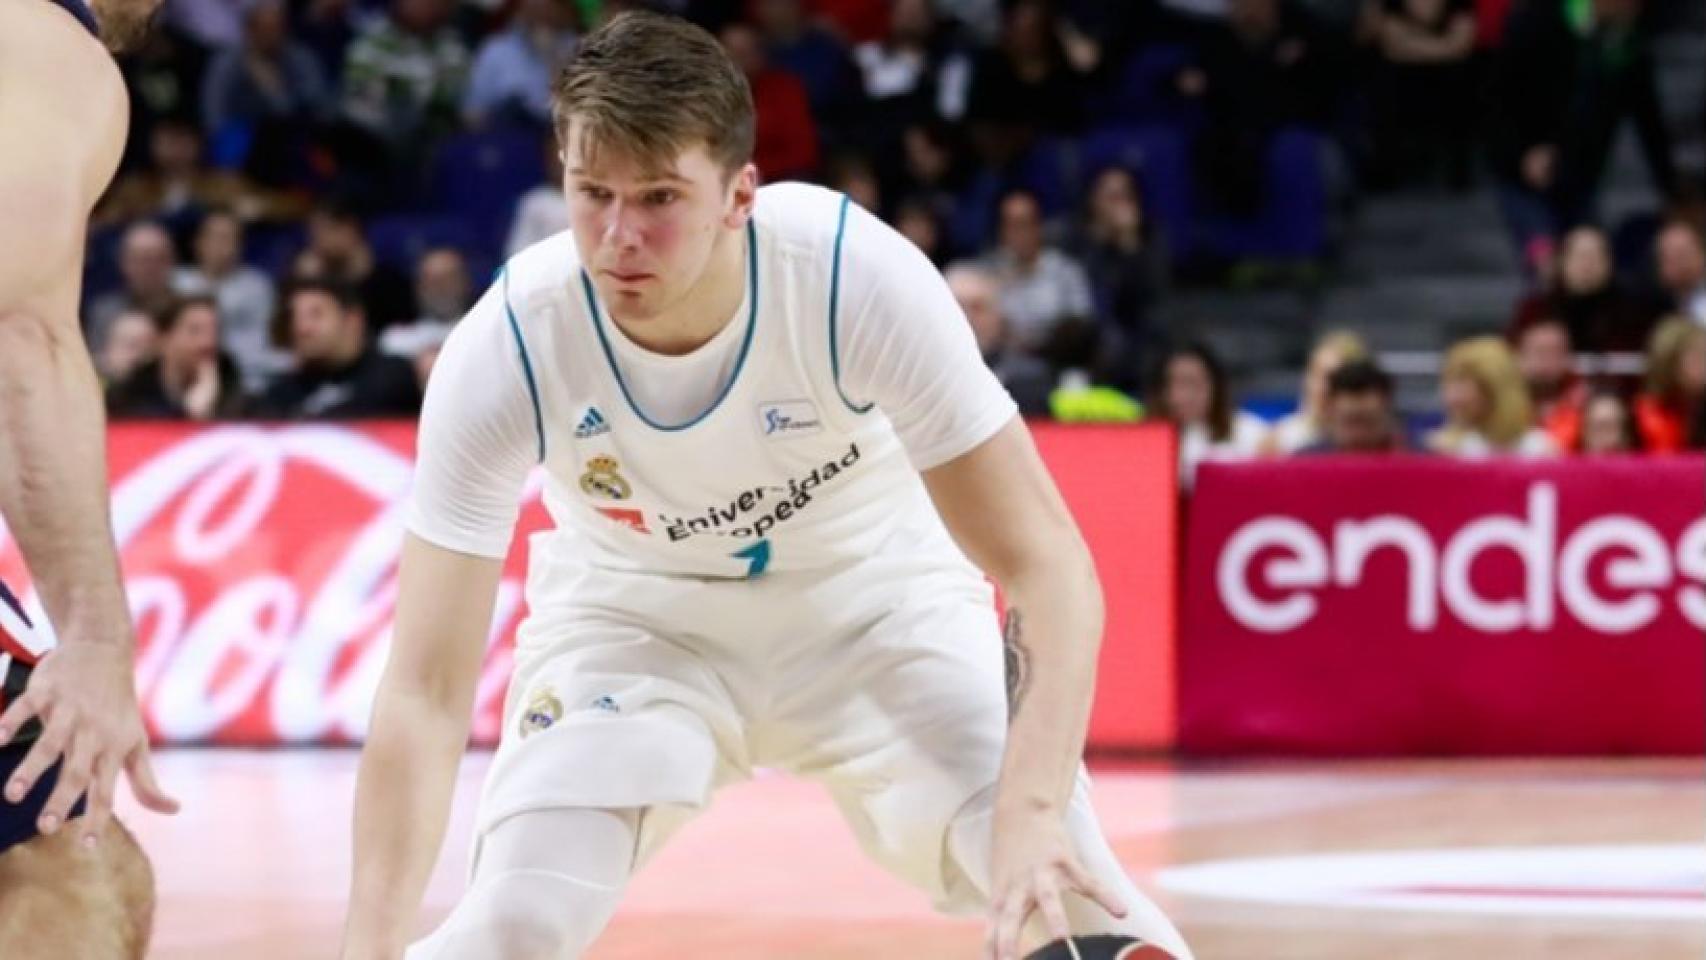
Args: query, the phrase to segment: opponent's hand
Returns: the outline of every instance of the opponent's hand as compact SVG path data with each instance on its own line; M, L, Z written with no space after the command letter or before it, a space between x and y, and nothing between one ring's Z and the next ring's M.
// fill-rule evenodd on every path
M996 818L993 842L993 890L982 960L1017 960L1023 926L1034 910L1042 915L1051 939L1067 939L1072 935L1061 896L1073 891L1095 902L1113 916L1123 918L1127 912L1114 893L1096 880L1075 857L1062 818L1055 813Z
M25 691L0 715L0 746L4 746L32 718L42 723L41 734L4 786L4 800L15 804L26 796L46 770L63 758L56 785L38 819L38 830L46 836L55 833L66 821L77 799L87 794L85 813L79 822L85 844L93 844L111 815L118 771L125 770L136 798L148 810L174 814L180 805L159 787L151 766L149 746L134 689L133 661L128 647L90 643L64 644L48 652L34 668Z

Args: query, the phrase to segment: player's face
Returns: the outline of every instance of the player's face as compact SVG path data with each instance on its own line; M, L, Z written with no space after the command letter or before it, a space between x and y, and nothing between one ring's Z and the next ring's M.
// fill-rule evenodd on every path
M162 0L92 0L92 6L100 31L101 40L108 48L117 52L129 49L145 35L152 18Z
M756 169L749 163L729 177L702 144L684 150L664 169L649 170L614 149L599 149L589 157L578 125L572 122L565 152L565 189L573 232L586 269L607 311L618 321L643 322L673 311L707 280L708 269L719 262L712 255L723 243L736 242L748 219L756 191Z

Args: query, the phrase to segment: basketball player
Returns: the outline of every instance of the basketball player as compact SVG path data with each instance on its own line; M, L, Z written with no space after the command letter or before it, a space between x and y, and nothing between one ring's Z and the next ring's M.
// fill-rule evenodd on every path
M119 72L99 38L119 44L142 29L157 0L98 0L93 12L76 0L0 0L0 427L0 511L19 547L61 644L52 651L9 591L0 585L0 877L0 955L9 958L130 958L144 955L153 905L152 876L142 851L110 816L116 780L122 769L143 806L167 813L177 806L155 783L134 687L132 629L110 530L101 391L77 320L86 217L117 167L128 127L128 104Z
M441 841L500 575L526 475L543 463L554 529L535 539L502 741L481 798L470 889L441 927L405 952L409 960L500 960L579 957L609 921L628 876L719 787L765 765L825 783L869 855L949 911L987 910L989 958L1189 958L1181 936L1128 879L1100 836L1080 767L1103 611L1092 560L1010 400L984 366L964 318L930 261L891 229L835 192L798 184L756 187L750 91L713 39L681 20L627 13L588 37L554 91L572 228L517 255L449 339L430 383L420 431L418 472L401 564L394 645L380 688L356 797L354 882L344 948L346 960L402 957ZM1002 584L1009 608L999 625L982 568Z

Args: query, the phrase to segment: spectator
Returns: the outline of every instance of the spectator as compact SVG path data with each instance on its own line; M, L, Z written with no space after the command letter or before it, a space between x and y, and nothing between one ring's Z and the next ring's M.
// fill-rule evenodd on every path
M1001 286L1001 310L1010 323L1014 339L1020 348L1064 367L1065 346L1079 337L1095 315L1089 282L1082 265L1061 251L1044 245L1042 214L1036 198L1025 190L1010 191L1000 202L999 246L987 259Z
M1012 342L1001 310L998 284L993 274L985 267L970 263L958 263L947 268L946 280L972 328L984 360L1026 416L1046 416L1049 412L1049 401L1055 380L1046 363L1016 347Z
M120 243L119 266L123 287L98 297L89 306L87 321L87 340L92 343L104 342L109 324L121 313L134 310L152 317L163 311L174 298L172 287L177 260L177 251L170 236L162 226L151 221L142 221L126 229Z
M365 317L374 335L390 325L413 320L417 311L409 279L394 267L378 261L367 239L362 219L351 206L335 198L326 198L319 201L308 220L309 249L317 258L326 278L353 287L360 296Z
M548 137L545 141L547 175L545 181L528 190L519 200L505 246L505 257L512 257L529 246L569 229L570 225L567 205L563 190L564 174L561 154L555 137Z
M1584 402L1582 410L1582 428L1572 449L1583 455L1602 455L1631 453L1641 451L1641 438L1632 411L1622 396L1613 390L1601 389L1592 392Z
M920 198L910 198L897 205L893 223L896 230L911 241L939 268L947 262L952 252L948 247L944 229L934 209L927 201Z
M1362 358L1348 360L1337 366L1327 378L1323 433L1321 438L1296 450L1300 454L1387 454L1401 451L1404 445L1394 408L1394 390L1391 378L1373 360Z
M1531 270L1547 239L1593 217L1598 187L1617 132L1626 117L1634 120L1656 188L1668 198L1676 194L1677 178L1656 90L1654 62L1639 17L1642 0L1577 0L1573 2L1533 2L1518 5L1510 17L1497 60L1490 150L1500 202L1517 250Z
M175 302L158 314L159 357L135 369L127 378L108 391L108 413L117 418L184 419L200 421L241 416L247 406L236 364L220 348L220 319L216 302L207 297L192 297Z
M806 90L800 80L789 72L771 67L757 32L749 25L735 22L722 29L721 40L730 57L744 73L752 90L757 124L753 160L765 181L773 181L808 177L818 165L819 145L818 132Z
M275 381L259 400L259 415L274 419L346 419L376 417L410 417L418 415L421 395L414 368L406 361L380 353L371 343L360 298L351 287L334 282L306 281L293 285L286 298L291 349L297 363L294 370Z
M1251 216L1265 204L1263 183L1268 147L1275 133L1283 126L1324 123L1331 110L1336 78L1324 35L1299 7L1277 0L1232 0L1225 23L1212 32L1201 48L1200 63L1182 71L1176 81L1180 93L1203 104L1207 121L1195 144L1193 164L1212 206L1221 214Z
M473 289L466 262L461 253L455 249L442 247L432 249L423 254L417 266L416 295L421 315L411 324L390 327L381 336L379 346L381 352L410 361L423 389L439 351L453 326L464 316L471 305Z
M1348 331L1337 331L1325 335L1311 351L1304 375L1298 410L1277 422L1269 437L1271 453L1290 454L1325 440L1328 393L1331 374L1346 363L1368 359L1369 353L1366 343L1359 335Z
M1574 353L1567 325L1557 318L1543 317L1525 326L1517 335L1516 359L1539 425L1561 450L1575 449L1578 444L1588 386L1575 372L1573 364Z
M1378 169L1387 182L1396 185L1442 171L1453 186L1466 186L1469 174L1471 141L1476 119L1471 58L1477 41L1472 0L1386 0L1375 7L1375 39L1381 62L1377 77L1376 107L1373 112Z
M833 157L825 164L824 179L826 185L848 195L855 203L880 217L884 209L881 184L870 161L864 155L854 152L844 152Z
M983 205L962 198L971 175L959 138L959 128L941 121L910 125L902 134L900 168L887 174L887 179L893 183L892 194L927 202L946 231L947 246L955 251L969 253L983 248L994 221L992 210L986 211Z
M358 4L357 0L292 0L292 35L315 55L323 73L334 89L341 86L342 74L348 49L355 36L355 22Z
M1180 479L1186 490L1193 485L1197 465L1206 460L1239 460L1259 457L1265 443L1266 426L1260 419L1235 407L1222 362L1206 345L1192 343L1174 347L1163 356L1154 384L1150 409L1153 416L1173 424L1178 432Z
M964 115L970 88L971 62L943 31L929 0L891 0L888 37L860 44L854 51L874 123L874 136L886 152L888 144L897 142L904 128L939 117L955 121Z
M1698 324L1706 326L1706 245L1699 230L1686 220L1673 219L1662 228L1655 239L1654 250L1659 304L1663 313L1675 313L1688 317Z
M1664 320L1653 333L1648 353L1647 385L1644 391L1636 400L1634 410L1643 448L1655 453L1673 453L1687 448L1699 431L1697 420L1706 401L1706 330L1685 318L1672 316Z
M290 37L283 0L252 0L243 12L241 45L218 52L207 71L202 94L202 115L205 129L216 136L231 124L247 124L258 128L278 124L289 134L304 132L307 124L327 118L332 104L331 91L320 63L313 53Z
M289 365L289 355L273 347L268 333L277 307L275 287L267 274L242 262L243 226L234 214L217 208L204 217L195 236L195 265L179 272L173 286L180 294L210 296L217 302L224 344L241 371L245 388L252 392L260 389L266 381Z
M184 32L171 24L162 24L146 32L141 44L120 61L126 89L130 94L130 129L123 169L130 169L143 162L152 144L154 126L163 120L184 123L199 115L197 100L201 93L208 60L206 51Z
M1437 453L1473 459L1492 455L1545 456L1557 452L1557 446L1548 434L1534 426L1533 410L1513 353L1503 340L1496 337L1477 337L1456 344L1446 356L1441 385L1447 423L1427 437L1427 447Z
M351 140L344 145L346 160L373 176L413 168L436 137L457 128L468 65L468 50L450 23L452 0L392 0L388 14L373 21L358 35L348 49L343 74L342 110Z
M208 169L203 156L203 141L200 131L188 120L164 118L155 124L150 136L150 166L121 176L90 217L92 226L108 226L144 218L157 218L186 226L207 209L222 207L236 210L247 219L279 219L299 215L302 206L294 197L259 191L236 172Z
M860 97L859 76L846 47L836 35L808 21L801 0L754 0L749 7L765 62L799 80L808 101L810 113L821 122L835 128L849 118Z
M1574 348L1585 353L1642 350L1650 327L1640 303L1616 278L1609 240L1599 227L1583 226L1568 231L1557 251L1553 282L1548 293L1527 297L1518 307L1514 330L1520 331L1540 316L1553 316L1565 322Z
M95 361L97 373L104 387L108 388L127 379L134 370L151 361L157 356L159 335L154 319L140 310L128 310L117 315L108 326Z
M1142 352L1153 338L1151 313L1167 288L1169 261L1163 240L1144 210L1134 175L1123 167L1114 166L1101 170L1091 181L1075 251L1086 268L1102 328L1103 379L1111 379L1126 387L1135 386L1136 373L1141 367Z
M578 44L576 12L570 0L521 0L510 28L487 38L477 52L462 109L466 121L477 127L512 120L544 128L552 123L551 88L557 68L572 56Z
M975 61L966 116L986 164L1004 170L1025 153L1040 135L1072 136L1083 128L1082 106L1094 71L1099 66L1100 52L1096 45L1054 15L1046 0L1014 0L1005 7L1000 46L981 52Z

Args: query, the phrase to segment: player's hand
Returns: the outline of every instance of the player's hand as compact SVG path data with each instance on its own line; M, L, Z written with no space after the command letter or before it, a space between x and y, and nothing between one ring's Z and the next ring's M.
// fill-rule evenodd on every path
M993 842L992 897L982 960L1018 960L1022 930L1033 911L1041 914L1051 939L1068 939L1072 934L1064 909L1063 894L1073 891L1095 902L1113 916L1123 918L1127 911L1112 891L1103 886L1083 867L1073 852L1061 815L1054 813L1030 813L996 819Z
M9 742L29 719L39 719L42 733L4 786L5 801L18 803L54 763L63 759L56 785L38 819L38 831L48 836L63 826L78 798L87 795L85 813L79 822L85 844L95 843L111 814L118 771L127 773L135 798L150 811L175 814L179 803L160 789L151 766L148 742L135 693L132 657L128 647L90 643L63 644L47 653L33 670L26 689L0 716L0 747Z

